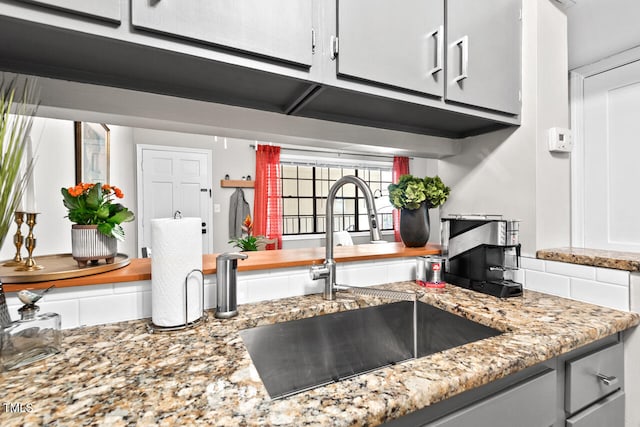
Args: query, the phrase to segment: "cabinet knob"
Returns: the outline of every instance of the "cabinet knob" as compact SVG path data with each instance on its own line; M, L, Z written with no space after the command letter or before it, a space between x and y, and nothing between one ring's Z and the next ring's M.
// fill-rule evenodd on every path
M604 385L609 386L616 386L619 380L616 376L607 376L603 374L599 373L596 376Z

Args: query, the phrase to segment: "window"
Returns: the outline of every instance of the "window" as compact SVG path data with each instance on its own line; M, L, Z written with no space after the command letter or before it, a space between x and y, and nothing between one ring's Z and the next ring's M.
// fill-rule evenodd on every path
M317 234L326 232L326 204L330 187L340 178L347 175L354 175L360 177L369 185L376 199L387 205L387 188L392 179L391 167L373 167L325 166L281 163L281 174L283 205L283 235ZM364 196L355 185L347 184L338 191L334 206L334 230L368 231L369 227ZM393 223L391 209L378 211L381 230L393 230Z

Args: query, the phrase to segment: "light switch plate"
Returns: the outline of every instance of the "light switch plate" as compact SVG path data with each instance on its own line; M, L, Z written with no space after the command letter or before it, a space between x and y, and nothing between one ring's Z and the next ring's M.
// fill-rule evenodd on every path
M548 146L550 152L571 152L573 145L572 134L570 129L555 127L549 129L548 134Z

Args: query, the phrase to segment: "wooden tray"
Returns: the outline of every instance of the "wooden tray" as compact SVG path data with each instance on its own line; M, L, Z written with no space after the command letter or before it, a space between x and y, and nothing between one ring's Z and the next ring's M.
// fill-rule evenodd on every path
M43 266L43 269L35 271L16 271L14 266L9 267L1 266L6 261L0 262L0 281L4 284L29 283L56 280L86 276L109 271L121 268L129 264L130 260L127 255L118 253L115 258L114 263L108 264L102 259L96 266L90 263L87 267L79 268L77 262L72 258L71 254L59 254L34 257L37 264Z

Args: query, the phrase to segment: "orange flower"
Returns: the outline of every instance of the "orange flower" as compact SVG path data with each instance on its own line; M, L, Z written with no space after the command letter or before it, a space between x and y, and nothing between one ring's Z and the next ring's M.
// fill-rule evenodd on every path
M123 199L124 195L121 189L115 186L110 187L112 188L116 197L121 199L122 197Z
M251 216L248 214L245 218L243 222L244 227L245 227L248 229L250 229L252 226Z

